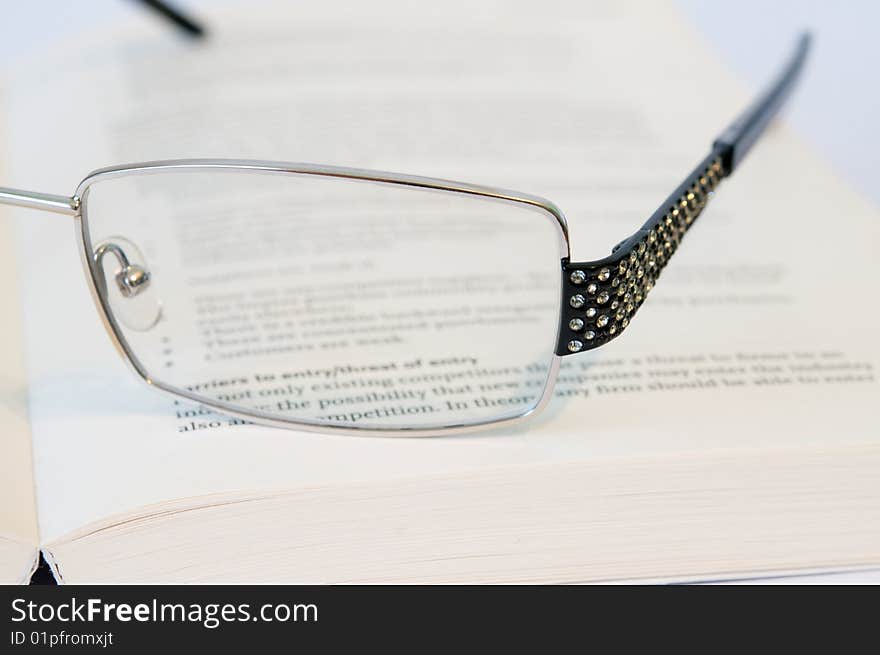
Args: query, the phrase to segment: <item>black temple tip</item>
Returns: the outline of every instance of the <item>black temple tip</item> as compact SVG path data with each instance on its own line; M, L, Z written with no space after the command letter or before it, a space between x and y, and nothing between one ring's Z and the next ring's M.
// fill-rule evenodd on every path
M811 48L813 40L813 33L809 30L803 30L799 37L799 48L807 51Z
M139 0L140 3L147 6L173 23L187 35L194 38L200 38L205 36L205 30L203 26L176 8L172 6L163 0Z

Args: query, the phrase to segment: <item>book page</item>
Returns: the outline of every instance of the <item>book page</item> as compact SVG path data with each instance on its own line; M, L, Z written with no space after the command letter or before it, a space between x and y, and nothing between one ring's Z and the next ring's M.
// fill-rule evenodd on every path
M0 291L4 304L3 319L0 323L0 427L0 496L3 500L0 506L0 584L20 583L26 580L36 561L39 542L31 446L31 433L28 419L27 384L24 361L22 328L20 316L21 299L15 253L15 236L8 211L4 208L0 210ZM0 126L0 147L5 143L5 129ZM0 157L0 175L5 171L5 160ZM2 95L0 97L0 119L4 116Z
M565 358L554 400L545 412L519 427L466 436L413 440L337 437L253 426L170 400L145 388L118 357L92 306L69 217L21 213L18 241L41 533L48 542L92 521L155 502L217 493L438 475L548 463L773 448L831 448L877 441L877 314L865 301L866 280L877 279L878 213L843 185L806 147L776 125L732 178L724 182L625 335L598 351ZM331 3L211 15L212 38L199 44L133 28L54 54L22 71L10 84L10 185L69 193L89 170L113 163L182 157L231 157L313 162L408 172L517 189L550 198L567 213L574 261L598 258L635 230L708 150L712 140L752 96L731 80L693 30L665 3L455 4L409 11L406 4L377 3L355 8ZM789 45L768 43L768 79ZM440 364L435 374L455 378L458 364Z
M14 252L14 234L5 212L0 211L0 286L7 309L0 327L0 426L0 496L3 500L0 509L0 584L20 583L25 581L36 561L39 542L31 447L31 433L28 420L27 387L22 348L21 322L18 313L19 291Z

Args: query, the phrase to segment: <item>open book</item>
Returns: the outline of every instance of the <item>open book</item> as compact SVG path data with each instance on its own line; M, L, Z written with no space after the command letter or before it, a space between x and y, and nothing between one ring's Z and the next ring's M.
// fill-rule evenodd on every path
M770 571L839 569L880 565L880 420L877 413L880 321L868 295L879 273L880 214L851 191L802 142L775 125L706 210L628 333L596 352L565 358L556 396L545 413L523 427L448 438L380 439L306 434L251 425L157 396L131 376L104 332L89 296L68 217L8 210L0 240L4 299L0 580L25 580L40 550L63 582L575 582L596 580L725 578ZM160 30L137 27L81 39L19 69L5 83L5 184L68 193L88 171L110 163L202 156L303 161L402 171L520 189L554 199L569 217L574 258L597 258L638 226L702 155L713 137L751 97L726 72L670 3L450 4L411 9L404 3L324 3L208 15L213 33L205 43L183 42ZM790 41L766 45L768 62L780 61ZM238 261L249 251L230 242Z

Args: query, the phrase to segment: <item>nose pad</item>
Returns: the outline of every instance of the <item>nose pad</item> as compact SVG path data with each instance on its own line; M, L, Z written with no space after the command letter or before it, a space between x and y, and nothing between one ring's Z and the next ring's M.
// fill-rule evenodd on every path
M119 270L116 275L116 280L120 293L127 298L133 297L147 289L151 277L149 271L136 264L129 263Z
M122 237L114 236L97 243L93 251L93 260L100 274L97 278L100 294L106 298L114 317L125 326L137 331L147 331L154 327L161 319L162 311L155 287L155 280L149 269L144 256L134 243Z

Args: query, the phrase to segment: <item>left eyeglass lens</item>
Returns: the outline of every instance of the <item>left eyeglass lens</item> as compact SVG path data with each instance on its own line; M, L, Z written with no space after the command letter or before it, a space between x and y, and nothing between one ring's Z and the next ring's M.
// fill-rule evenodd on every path
M84 234L93 259L92 272L117 334L143 373L160 385L193 394L197 399L273 418L368 429L430 429L495 421L529 412L540 401L548 379L558 324L562 232L555 218L538 207L472 195L319 175L178 169L110 178L93 183L83 198Z

